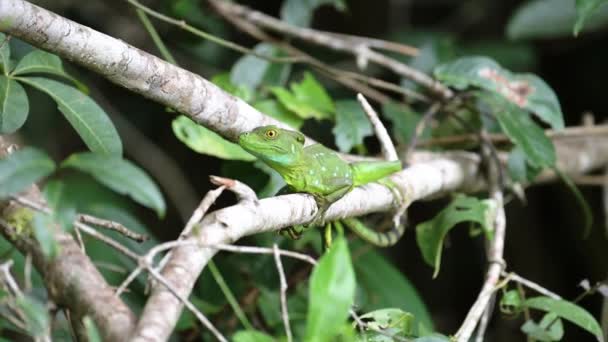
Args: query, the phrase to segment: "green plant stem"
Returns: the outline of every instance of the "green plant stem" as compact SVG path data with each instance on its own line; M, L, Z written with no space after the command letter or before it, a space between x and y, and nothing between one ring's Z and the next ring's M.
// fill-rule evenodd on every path
M254 330L253 326L249 321L232 292L228 286L225 282L223 277L216 266L212 259L208 262L208 267L213 277L217 283L237 317L245 329L250 330Z
M136 12L140 20L149 34L154 43L165 60L175 65L178 65L177 62L164 43L160 37L157 31L149 19L146 13L140 8L136 8Z
M170 24L176 26L197 36L222 46L245 54L252 55L259 58L267 60L274 63L294 63L303 61L301 57L277 57L260 54L251 49L247 48L243 46L221 38L196 28L188 24L183 20L178 20L155 11L136 0L125 0L130 4L136 8L153 17Z

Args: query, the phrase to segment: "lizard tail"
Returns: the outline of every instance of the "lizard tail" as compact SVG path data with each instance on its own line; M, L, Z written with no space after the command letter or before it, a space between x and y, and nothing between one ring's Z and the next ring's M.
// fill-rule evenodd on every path
M355 218L346 218L341 221L357 235L364 240L379 247L388 247L396 244L403 235L405 231L405 225L400 225L396 227L393 226L390 230L382 232L376 231L368 227L362 222Z
M399 161L376 161L372 162L356 162L349 164L353 170L354 179L353 177L354 186L357 186L376 181L402 169L401 162Z

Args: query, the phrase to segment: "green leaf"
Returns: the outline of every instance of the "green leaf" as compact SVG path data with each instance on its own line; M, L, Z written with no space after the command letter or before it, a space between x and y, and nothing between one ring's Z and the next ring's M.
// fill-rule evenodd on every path
M461 90L472 86L481 88L500 95L510 102L523 109L529 110L554 129L562 129L564 125L563 116L559 102L554 92L543 80L532 74L516 74L504 69L496 62L486 57L464 57L449 63L441 65L435 69L434 73L437 79L448 85Z
M38 337L44 334L48 331L50 320L48 312L45 306L40 302L32 297L26 296L21 296L17 298L16 303L24 314L28 333L34 337Z
M309 306L307 316L306 341L330 341L339 331L346 320L354 300L356 285L355 276L346 241L342 238L338 238L333 244L328 252L322 256L312 273L310 280L309 295Z
M344 11L346 8L345 0L285 0L280 11L280 18L289 24L301 27L308 27L311 22L314 10L318 7L326 4L333 5L333 7L340 11Z
M576 37L583 27L585 22L593 13L597 11L600 6L608 3L608 0L576 0L576 20L573 31L573 32Z
M529 114L513 104L494 94L485 92L478 95L480 107L486 106L489 110L497 119L504 133L522 150L531 166L535 168L551 167L555 165L556 159L555 149L551 140L545 135L544 130L540 127L530 118Z
M295 113L300 117L305 119L314 118L318 120L327 119L332 120L335 112L335 105L325 89L314 77L311 73L306 72L302 81L299 83L294 82L290 84L291 92L281 87L275 87L269 88L277 98L281 104L291 111Z
M102 184L119 193L128 195L134 200L140 204L155 210L159 217L163 217L165 213L165 204L161 192L157 186L142 169L128 161L117 157L88 152L70 155L61 165L62 167L73 168L89 174Z
M360 248L364 248L368 251L358 255L354 263L359 289L364 292L369 300L362 304L362 309L369 311L389 307L397 307L414 315L417 327L420 323L429 330L433 330L433 322L426 306L417 290L408 278L382 255L378 251L368 248L362 243L357 247L352 248L356 251Z
M516 10L514 15L510 19L507 25L507 36L512 39L530 39L543 38L547 39L570 36L575 28L575 32L578 33L575 26L581 18L581 13L578 9L578 3L575 4L575 0L534 0L525 2ZM590 16L583 19L585 24L584 32L595 31L608 23L608 9L605 5L595 11L585 12Z
M93 342L102 342L102 339L99 331L93 320L88 316L83 317L83 322L88 339L88 341Z
M68 74L63 68L61 59L56 55L40 50L34 50L21 59L11 74L13 76L17 76L35 73L44 73L62 77L72 82L78 89L84 93L88 93L88 88L83 84Z
M532 181L539 174L542 169L537 167L534 167L527 162L526 158L526 154L522 148L516 145L509 154L507 166L511 179L516 182L525 182Z
M453 340L443 335L437 334L433 334L429 336L425 336L414 339L413 342L450 342Z
M469 197L462 195L458 195L452 202L431 220L418 224L416 228L416 235L417 243L420 249L425 262L434 268L434 278L438 275L440 268L442 248L444 239L447 233L455 226L459 223L466 222L474 222L480 224L485 231L492 231L493 211L489 204L490 202L480 200L474 197Z
M60 248L51 231L53 222L48 215L40 213L36 213L32 220L32 224L34 235L39 243L43 253L47 258L52 259L56 257L59 253Z
M373 311L365 314L360 317L363 321L365 321L370 328L377 330L382 330L394 336L409 336L414 334L414 316L410 313L397 308L386 308Z
M199 153L213 156L224 159L233 160L254 161L256 158L244 150L238 145L226 140L216 133L202 126L197 124L186 116L180 116L172 121L172 129L177 138L193 150Z
M353 100L344 100L335 102L336 112L336 123L332 131L335 136L335 142L341 152L348 152L356 145L362 144L365 137L372 135L372 126L366 115L357 101Z
M410 143L415 133L416 127L421 118L420 114L414 111L408 106L391 102L382 105L382 112L384 116L392 122L392 128L393 134L398 142L406 145ZM430 136L430 129L427 127L422 134L422 138Z
M248 102L252 100L254 96L253 91L247 87L243 85L236 85L232 83L230 77L232 76L228 73L222 73L214 76L210 81L223 90L241 99L246 102Z
M5 76L0 76L0 134L9 134L18 130L25 122L27 118L29 109L29 104L27 96L22 86L17 82Z
M595 336L599 342L605 341L604 340L601 327L591 314L581 307L571 302L559 299L555 299L543 296L530 298L525 301L525 305L531 308L553 313L560 317L573 323L584 329Z
M231 83L240 86L246 86L251 92L261 84L270 65L270 61L251 55L245 55L238 60L232 67L230 74L230 79ZM274 56L276 49L273 45L266 43L258 43L253 50L258 54L266 56Z
M275 342L276 340L272 337L264 333L259 331L249 330L242 330L244 331L239 331L233 335L232 340L234 342Z
M8 39L8 38L4 33L0 33L0 62L2 65L2 70L4 71L4 75L8 75L10 70L11 70L10 53L10 45Z
M89 97L76 89L59 82L49 79L37 77L20 77L19 80L30 85L35 88L48 94L58 104L58 108L74 128L90 150L93 152L117 156L122 155L122 144L119 136L113 124L101 107Z
M544 315L539 325L532 320L527 320L521 328L522 333L523 332L533 339L545 342L558 341L562 339L564 333L563 328L562 320L554 313L549 313Z
M33 148L26 147L11 154L0 160L0 198L5 198L10 195L18 193L26 189L27 187L53 172L55 169L55 163L48 155L41 151Z
M284 106L276 100L268 99L259 101L253 104L253 107L264 114L269 116L288 125L297 130L299 130L305 121L291 112Z

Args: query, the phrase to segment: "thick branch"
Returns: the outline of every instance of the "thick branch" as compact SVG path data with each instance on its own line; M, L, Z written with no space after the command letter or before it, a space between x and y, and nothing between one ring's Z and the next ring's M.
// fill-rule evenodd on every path
M202 222L197 233L185 240L199 241L202 245L230 244L245 236L279 229L283 227L309 222L313 218L316 211L316 204L311 196L302 193L264 199L257 202L242 203L210 213ZM417 154L424 162L419 162L391 177L404 196L407 203L454 191L476 191L482 188L479 158L476 154L461 153L450 159L447 153L443 156L429 154ZM182 303L163 287L157 286L153 290L140 319L133 338L137 341L163 341L169 336L181 312ZM217 250L192 245L175 248L171 258L163 270L163 274L181 294L189 294L200 273ZM326 214L329 220L387 210L393 206L393 193L385 187L374 183L355 189L331 207ZM600 139L594 138L595 143L576 153L562 145L558 145L558 155L561 161L570 161L562 164L563 170L571 174L581 173L608 163L608 138ZM581 163L573 162L574 155Z

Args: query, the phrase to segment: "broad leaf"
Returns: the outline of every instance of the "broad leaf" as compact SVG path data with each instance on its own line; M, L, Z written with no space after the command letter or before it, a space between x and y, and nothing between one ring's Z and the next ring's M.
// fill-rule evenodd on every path
M437 334L432 334L432 335L420 337L413 340L412 342L450 342L453 340L443 335Z
M573 323L584 329L595 336L598 341L603 342L604 340L602 330L599 324L591 314L581 307L568 301L541 296L538 297L530 298L525 301L525 305L531 308L548 312L553 313L560 317Z
M516 182L528 182L533 180L538 175L541 170L541 168L531 166L527 161L526 154L522 148L516 145L509 154L507 166L511 179Z
M336 123L332 131L335 136L335 142L341 152L349 152L354 146L362 144L365 137L372 135L372 127L370 122L366 115L357 101L351 100L343 100L335 102L336 112Z
M462 195L458 195L452 202L431 220L421 223L416 228L416 235L417 243L420 249L425 262L434 268L433 278L437 276L440 270L441 256L444 238L449 231L459 223L466 222L474 222L479 224L487 232L491 231L494 213L489 202L480 200L474 197L469 197Z
M414 111L408 106L391 102L389 102L383 105L382 110L383 116L390 120L392 123L392 127L393 135L400 144L408 145L415 134L416 127L421 118L420 114ZM428 137L430 134L430 129L427 127L422 134L422 137Z
M416 328L420 323L429 330L433 330L433 322L426 306L417 290L408 278L382 255L374 249L370 250L361 243L359 248L364 248L369 251L362 254L355 252L353 254L358 254L354 263L359 288L369 299L362 304L362 309L369 311L389 307L396 307L413 314L416 321Z
M333 244L328 252L322 256L312 273L310 280L309 295L309 306L307 316L306 341L331 341L339 331L347 319L349 312L354 300L356 285L354 272L347 243L343 238L339 238Z
M262 100L253 104L254 108L263 113L296 129L300 129L304 122L304 120L288 110L287 108L277 101L270 99Z
M510 19L507 25L507 34L510 39L518 39L555 38L568 36L572 34L574 26L575 34L580 31L589 32L608 24L608 10L607 6L603 6L593 11L584 11L585 18L580 17L583 13L579 8L579 1L571 0L534 0L525 2L518 8ZM585 29L581 29L583 21L585 25ZM597 2L597 0L591 0L591 2Z
M601 6L608 3L608 0L576 0L576 22L574 26L574 33L575 37L581 30L586 20Z
M535 168L550 167L554 165L556 161L555 149L551 140L545 135L544 130L540 127L530 118L529 114L501 97L494 94L485 92L478 94L479 102L478 106L483 110L484 106L492 114L496 117L503 131L515 144L521 148L531 166Z
M242 330L244 331L239 331L233 335L232 340L234 342L272 342L276 341L274 338L262 332L253 330Z
M145 172L135 165L128 161L117 157L87 152L85 153L73 154L62 163L61 167L73 168L89 174L98 181L116 192L128 195L137 202L142 205L155 210L160 217L164 216L165 212L165 203L158 187L149 177Z
M80 206L84 206L87 200L87 194L82 193L84 189L79 189L78 186L73 186L71 183L72 178L67 177L66 180L62 179L53 179L47 182L43 190L43 194L46 200L53 212L53 220L61 226L65 230L71 230L74 221Z
M27 118L29 109L29 104L27 96L22 86L16 81L2 75L0 78L0 134L9 134L18 130L25 122Z
M347 8L344 0L285 0L280 11L280 18L289 24L301 27L308 27L311 22L314 10L319 6L327 4L331 5L338 10L343 11Z
M26 147L11 154L0 160L0 198L5 198L10 195L18 193L26 189L27 187L51 173L55 170L55 164L52 159L42 151L32 148Z
M41 213L36 213L32 220L32 226L34 234L40 246L43 253L47 258L52 259L56 257L59 253L60 248L52 233L52 227L54 223L48 215Z
M522 325L521 330L530 337L535 340L546 342L556 341L560 341L564 334L562 321L555 313L549 313L544 316L538 324L532 320L528 320Z
M229 73L222 73L214 76L211 80L212 82L223 90L241 99L246 102L248 102L252 100L254 96L254 92L247 87L243 85L236 85L231 82L230 75Z
M93 320L88 316L83 317L83 322L87 336L89 342L102 342L102 339L99 331Z
M17 298L16 303L20 310L24 313L27 332L34 337L38 337L48 332L50 320L47 308L40 301L29 296L21 296Z
M4 71L4 75L8 75L10 70L11 70L10 55L10 45L8 39L8 38L4 33L0 33L0 64L2 64L2 70Z
M251 55L245 55L238 60L232 67L230 74L230 79L231 83L240 86L246 86L251 92L261 84L270 65L270 61ZM267 56L274 56L276 48L272 45L267 43L260 43L255 46L254 51L259 54Z
M122 156L122 144L119 136L114 126L109 118L102 108L89 97L76 89L59 82L50 79L37 77L20 77L19 80L30 85L35 88L48 94L57 104L59 109L74 128L90 150L93 152L116 156Z
M10 75L18 76L36 73L44 73L62 77L72 82L81 91L88 94L88 90L86 86L65 72L62 65L61 59L56 55L40 50L34 50L22 58Z
M414 334L414 317L411 313L395 308L386 308L373 311L365 314L360 317L363 321L365 321L370 328L376 330L381 330L393 336L397 336L406 337Z
M555 129L562 129L564 125L563 116L559 102L554 92L543 80L532 74L516 74L504 69L494 61L486 57L465 57L437 67L434 72L437 79L458 89L464 89L472 86L481 88L500 95L510 102L520 108L528 110Z
M252 161L256 158L244 150L238 145L228 141L223 138L216 133L202 126L197 124L186 116L180 116L172 121L172 129L177 138L196 152L213 156L224 159L235 160Z
M335 109L335 105L322 85L313 77L311 73L306 72L303 79L300 83L293 82L290 86L292 92L280 87L273 87L270 89L277 98L281 104L291 111L295 113L300 117L305 119L314 118L318 120L327 119L333 119Z

